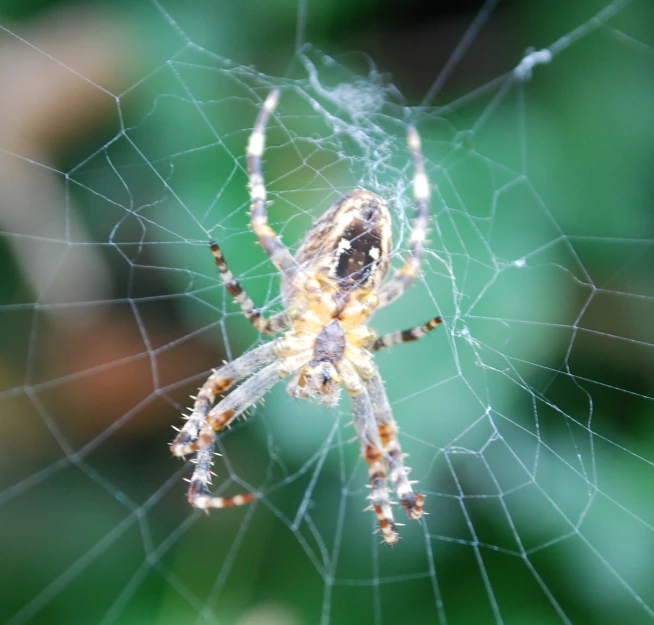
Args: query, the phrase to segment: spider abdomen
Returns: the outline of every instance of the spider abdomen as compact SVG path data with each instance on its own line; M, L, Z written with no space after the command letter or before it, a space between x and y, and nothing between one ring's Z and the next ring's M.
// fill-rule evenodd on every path
M347 299L347 294L359 289L374 290L383 282L388 272L392 243L391 220L389 210L382 198L375 193L360 189L352 192L338 199L314 225L305 238L295 257L299 265L324 280L331 281L340 293L335 298L341 301ZM296 286L286 283L283 288L285 299L292 299Z

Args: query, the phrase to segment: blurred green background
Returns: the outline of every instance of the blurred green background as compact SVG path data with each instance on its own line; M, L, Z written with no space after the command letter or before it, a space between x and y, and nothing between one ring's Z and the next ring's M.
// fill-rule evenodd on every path
M11 623L218 623L223 624L376 623L522 624L654 622L654 409L654 187L650 173L654 146L654 4L648 1L516 2L265 2L0 2L0 421L0 621ZM223 291L205 242L212 236L220 240L231 267L255 300L279 311L278 280L248 227L244 149L261 101L274 85L283 88L279 114L271 124L265 164L273 224L291 247L339 195L360 184L383 195L393 209L399 257L405 251L411 206L410 161L404 141L408 121L417 123L434 191L433 224L424 276L400 302L376 315L372 325L381 332L409 327L441 313L446 324L421 342L377 355L413 473L428 496L426 521L402 528L402 542L392 550L381 545L366 507L365 468L358 455L346 399L335 411L291 399L280 384L248 421L241 420L221 441L215 486L219 494L255 489L264 495L253 507L193 514L183 498L190 468L169 456L170 429L212 367L262 342ZM535 67L530 81L510 76L526 52L556 43L552 63Z

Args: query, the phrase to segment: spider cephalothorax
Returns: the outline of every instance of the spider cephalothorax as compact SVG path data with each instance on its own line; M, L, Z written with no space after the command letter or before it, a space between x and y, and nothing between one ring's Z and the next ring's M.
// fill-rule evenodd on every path
M379 338L365 323L374 311L400 296L418 273L423 254L430 195L418 133L410 126L408 140L415 166L414 191L417 207L410 242L410 254L406 264L387 282L392 244L391 218L387 206L377 194L359 188L336 201L309 231L294 257L267 224L266 195L261 165L267 121L277 105L279 93L276 89L267 97L249 140L247 156L252 204L252 224L261 244L282 275L281 293L285 311L265 320L228 269L219 246L213 241L210 246L226 287L258 330L268 334L283 332L282 336L251 351L215 370L200 390L188 419L170 447L177 456L196 453L196 464L187 498L193 506L204 509L244 504L253 499L254 494L223 498L209 495L211 459L216 433L257 401L278 381L289 376L288 391L296 398L315 398L327 405L335 405L344 386L351 399L355 427L363 456L368 463L372 503L385 543L394 544L399 540L387 489L388 478L411 520L422 516L424 496L412 490L397 437L397 428L372 354L377 349L420 338L442 322L437 316L426 324ZM248 378L215 405L216 397L244 378Z

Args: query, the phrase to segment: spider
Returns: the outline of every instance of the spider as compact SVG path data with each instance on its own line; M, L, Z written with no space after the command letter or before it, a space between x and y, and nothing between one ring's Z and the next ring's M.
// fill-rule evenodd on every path
M258 115L247 148L252 227L261 245L282 276L281 293L286 310L265 319L228 268L220 247L212 240L210 246L221 278L249 321L263 334L284 334L217 368L199 390L191 413L171 445L173 455L197 454L187 496L190 505L204 510L247 504L257 496L252 494L224 498L210 495L212 457L216 434L264 396L279 381L290 376L288 392L296 398L316 398L328 406L336 405L343 385L350 397L355 427L362 454L367 463L371 490L370 498L385 544L392 545L399 541L386 480L390 481L410 520L422 517L425 496L412 488L397 437L397 429L379 372L373 361L373 351L421 338L443 321L436 316L425 324L379 337L365 324L374 312L399 298L418 274L423 256L430 200L430 192L419 135L412 125L408 131L408 144L414 163L413 185L416 209L411 235L408 261L387 281L392 246L391 215L381 196L359 188L337 200L308 232L294 257L267 223L266 196L262 168L266 126L279 101L279 90L271 91ZM240 380L246 380L216 404L216 398Z

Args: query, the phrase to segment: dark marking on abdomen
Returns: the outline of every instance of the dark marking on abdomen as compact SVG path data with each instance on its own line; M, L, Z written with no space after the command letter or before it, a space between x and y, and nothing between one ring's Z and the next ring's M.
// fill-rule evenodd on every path
M376 224L361 220L355 220L345 229L339 242L346 241L349 245L340 245L336 268L336 276L344 286L363 286L368 280L374 268L380 257L381 249L381 234L380 229Z

